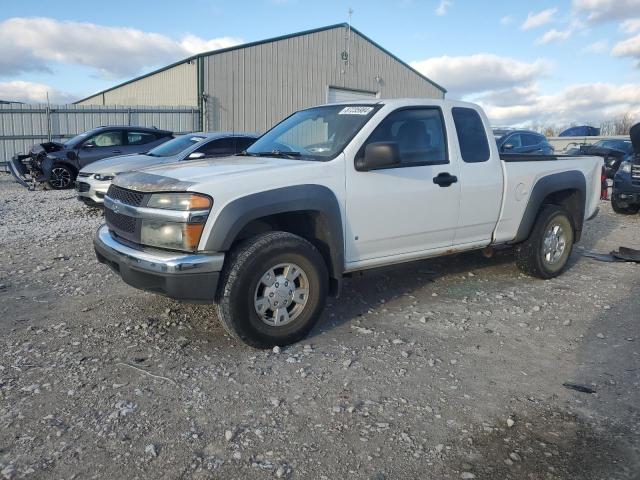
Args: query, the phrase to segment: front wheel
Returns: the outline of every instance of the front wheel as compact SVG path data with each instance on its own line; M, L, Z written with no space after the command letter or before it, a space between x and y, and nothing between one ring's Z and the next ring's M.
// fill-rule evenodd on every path
M72 187L75 179L75 174L72 169L65 165L56 164L52 168L48 182L52 189L57 190L67 189Z
M285 232L270 232L245 240L233 249L223 272L217 299L220 321L229 334L256 348L268 348L278 345L286 345L302 339L310 332L322 313L328 289L328 273L323 257L313 245L301 237Z
M612 194L611 201L612 208L615 213L627 215L632 215L638 213L640 210L640 206L636 205L631 205L625 202L622 202L616 194Z
M529 275L544 279L553 278L561 274L566 265L574 245L574 226L570 214L562 207L554 205L545 205L540 212L528 239L517 245L515 250L516 264L523 272Z

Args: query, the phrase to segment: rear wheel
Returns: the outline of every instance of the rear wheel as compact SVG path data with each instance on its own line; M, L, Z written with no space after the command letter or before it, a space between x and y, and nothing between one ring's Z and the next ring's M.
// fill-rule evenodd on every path
M564 208L554 205L546 205L541 210L531 233L528 239L517 245L515 250L516 264L524 273L540 278L547 279L558 276L565 268L573 247L575 235L573 222L569 213Z
M51 171L49 180L48 182L52 189L57 190L67 189L73 186L73 183L75 179L75 174L73 170L69 167L65 165L57 164L53 166Z
M246 240L233 249L223 272L217 300L219 317L223 326L231 335L256 348L266 348L293 343L305 337L317 322L324 308L328 287L328 272L322 256L314 246L301 237L285 232L269 232Z
M640 210L640 205L631 205L625 202L621 201L618 195L614 194L611 198L611 202L612 208L617 214L632 215L638 213Z

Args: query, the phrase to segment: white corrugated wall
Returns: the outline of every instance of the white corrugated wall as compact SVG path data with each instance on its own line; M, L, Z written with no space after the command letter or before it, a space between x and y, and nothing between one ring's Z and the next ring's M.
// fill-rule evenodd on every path
M85 99L77 104L82 105L132 105L155 106L159 105L168 106L198 106L197 89L197 61L192 61L179 64L162 71L150 75Z
M327 102L328 89L332 86L374 92L381 98L416 97L443 98L443 91L356 33L352 31L350 46L346 42L347 29L341 26L336 28L212 55L204 59L204 83L208 98L206 106L206 117L209 130L231 130L264 131L296 110ZM350 50L348 65L341 59L341 52Z

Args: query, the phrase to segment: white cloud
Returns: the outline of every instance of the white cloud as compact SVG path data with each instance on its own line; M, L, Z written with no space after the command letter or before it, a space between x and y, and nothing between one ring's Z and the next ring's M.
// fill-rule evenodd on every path
M26 103L46 103L48 92L50 103L55 104L65 104L77 100L77 96L59 90L44 84L16 80L8 82L0 82L0 100L18 101Z
M435 12L438 16L442 16L446 14L448 9L452 6L453 2L453 0L440 0L440 2L438 6L435 10Z
M597 54L601 54L607 52L609 48L609 44L607 40L602 40L591 43L582 49L582 53Z
M565 41L571 36L573 32L571 29L563 30L551 29L538 38L535 43L538 45L542 45L552 43Z
M510 15L505 15L507 16L503 16L500 20L500 23L503 25L509 25L513 23L514 21L514 17Z
M537 28L541 26L545 25L554 21L554 17L557 12L557 8L551 8L535 13L530 12L525 20L521 26L521 30L527 30Z
M47 18L11 18L0 23L0 51L4 53L0 57L0 75L11 75L26 71L47 70L51 64L57 63L87 66L98 70L102 75L120 77L139 73L142 69L165 64L205 50L228 47L240 43L239 39L227 37L207 40L191 35L186 35L180 42L164 35L123 27L110 27L93 24L58 20Z
M617 57L631 57L640 60L640 34L633 37L627 39L623 41L617 43L613 48L611 53ZM640 85L638 88L640 89Z
M628 19L621 23L619 29L621 31L628 34L632 34L640 30L640 18L634 18L632 19Z
M536 85L532 85L523 92L512 89L477 97L475 98L485 109L493 125L522 125L540 123L560 125L574 123L596 123L628 113L640 121L640 87L636 84L593 83L572 85L552 94L541 95ZM495 99L506 99L501 102Z
M474 92L480 92L527 84L546 73L549 68L549 62L542 60L529 63L506 57L502 57L491 54L475 54L477 55L454 57L444 56L425 60L412 62L411 66L435 81L445 86L449 91L448 97L459 97Z
M573 0L573 7L577 12L587 14L587 20L592 23L600 23L609 21L626 19L630 17L637 16L640 9L640 0Z

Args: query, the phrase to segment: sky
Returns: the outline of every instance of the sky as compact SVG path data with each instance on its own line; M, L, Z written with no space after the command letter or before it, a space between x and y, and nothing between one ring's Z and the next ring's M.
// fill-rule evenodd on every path
M193 54L347 21L349 8L353 8L352 23L354 27L448 90L447 98L475 101L484 107L493 125L565 125L579 123L596 124L628 113L640 120L640 0L542 0L534 1L420 0L370 1L360 0L256 0L248 1L200 0L110 0L106 3L75 0L0 0L0 99L34 103L46 101L47 92L52 103L70 102Z

